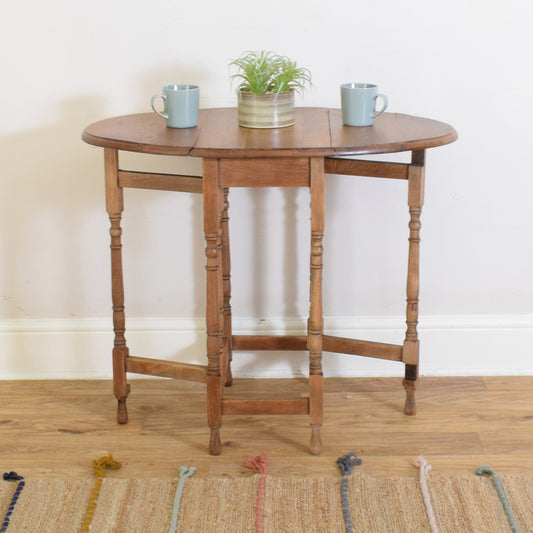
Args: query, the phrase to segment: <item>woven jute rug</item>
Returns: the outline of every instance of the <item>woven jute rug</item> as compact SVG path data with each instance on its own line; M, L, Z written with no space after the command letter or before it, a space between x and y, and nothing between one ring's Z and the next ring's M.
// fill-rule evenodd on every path
M264 533L344 533L346 529L340 497L341 480L332 478L277 478L266 476L262 522ZM249 477L232 479L190 477L184 484L176 531L188 533L201 532L240 533L257 531L256 511L257 493L260 476L253 474ZM348 480L349 504L354 532L375 533L422 533L431 531L418 478L375 478L355 472ZM109 477L103 480L90 528L91 532L168 533L178 480L144 479L113 479ZM426 478L439 533L482 533L513 532L493 483L489 478L479 476L455 477L432 473ZM95 480L27 479L10 517L6 533L30 532L41 533L79 532ZM533 479L519 476L500 475L501 480L521 532L533 532ZM15 483L0 481L0 519L5 516L16 488Z

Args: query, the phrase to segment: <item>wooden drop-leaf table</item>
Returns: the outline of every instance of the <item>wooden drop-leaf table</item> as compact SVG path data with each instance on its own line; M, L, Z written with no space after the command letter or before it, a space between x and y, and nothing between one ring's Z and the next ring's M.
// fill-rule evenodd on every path
M339 109L297 108L295 126L280 129L262 130L238 127L236 108L201 109L197 128L170 129L155 113L130 115L103 120L87 127L81 136L85 142L104 148L106 195L106 207L110 218L113 319L115 337L113 352L114 391L118 401L118 423L127 423L126 399L128 395L127 372L203 382L207 384L208 423L211 431L209 450L212 455L221 453L220 429L223 415L266 414L305 414L310 416L312 454L321 451L320 430L323 417L323 394L322 351L359 355L403 362L405 366L406 414L415 414L415 389L418 376L419 344L417 329L418 315L420 218L423 201L425 162L425 150L453 142L458 136L453 128L441 122L407 115L387 113L377 117L374 125L366 127L345 127ZM122 263L121 220L124 207L123 189L127 187L201 193L203 200L207 286L206 293L207 366L130 355L125 338L124 288ZM407 181L407 202L410 214L407 277L406 335L403 343L398 345L330 336L323 333L322 285L324 214L324 186L326 173L399 179ZM310 301L307 335L297 336L232 335L228 195L231 187L309 187L311 200ZM261 399L224 399L224 387L232 384L231 368L232 352L239 350L307 350L309 354L309 395L305 397ZM187 176L120 169L118 151L203 158L203 176ZM411 151L411 163L357 160L354 156Z

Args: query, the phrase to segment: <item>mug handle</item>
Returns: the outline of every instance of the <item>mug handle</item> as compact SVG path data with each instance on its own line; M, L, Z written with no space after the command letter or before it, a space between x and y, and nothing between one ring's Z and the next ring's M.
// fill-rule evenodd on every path
M386 110L388 106L388 99L386 95L382 94L377 94L374 99L376 105L377 99L380 98L382 99L383 105L382 109L380 111L376 111L374 106L374 112L371 118L375 118Z
M162 98L165 102L166 98L165 94L158 94L151 97L151 106L154 112L163 118L167 120L168 120L168 115L157 110L155 106L155 101L158 97Z

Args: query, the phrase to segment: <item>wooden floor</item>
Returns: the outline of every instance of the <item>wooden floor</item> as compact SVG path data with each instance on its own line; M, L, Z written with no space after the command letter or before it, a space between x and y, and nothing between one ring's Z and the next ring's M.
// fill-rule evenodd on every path
M110 453L123 462L123 468L112 475L119 477L175 477L181 465L197 466L199 476L238 476L251 474L241 465L245 457L266 452L270 459L270 474L278 476L338 476L336 458L353 450L364 460L359 470L374 476L417 475L412 461L422 453L437 472L471 474L477 466L487 464L499 472L533 475L533 381L532 377L511 377L421 378L418 393L418 415L407 418L402 412L404 396L400 378L326 379L325 418L322 432L323 452L319 457L308 454L310 432L307 416L228 416L223 419L222 435L223 449L221 457L212 457L207 453L208 436L204 385L166 380L131 380L132 390L128 400L130 423L124 426L115 424L115 402L110 381L0 381L0 472L14 470L27 477L92 477L91 459ZM306 394L306 380L276 380L237 380L226 396L283 394Z

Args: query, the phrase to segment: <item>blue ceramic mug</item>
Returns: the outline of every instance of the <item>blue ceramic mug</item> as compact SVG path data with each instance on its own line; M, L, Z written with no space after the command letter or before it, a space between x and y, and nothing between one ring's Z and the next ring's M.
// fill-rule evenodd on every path
M167 126L174 128L188 128L197 126L198 121L199 101L199 87L195 85L181 84L171 84L163 87L163 93L152 96L151 101L151 105L153 110L167 121ZM155 106L155 102L158 97L164 100L164 112L158 111Z
M341 104L343 121L344 125L351 126L368 126L373 125L375 117L384 112L388 105L388 100L386 95L377 93L378 89L376 85L363 83L346 83L341 85ZM377 100L379 97L382 101L382 107L378 112L376 109Z

